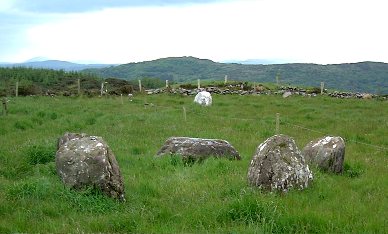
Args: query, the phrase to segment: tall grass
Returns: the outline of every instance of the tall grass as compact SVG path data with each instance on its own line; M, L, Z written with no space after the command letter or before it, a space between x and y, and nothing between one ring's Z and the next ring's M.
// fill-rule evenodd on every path
M165 95L153 96L138 96L121 104L120 98L70 98L28 97L12 99L9 105L9 114L0 118L0 232L52 232L56 233L99 232L176 233L230 232L237 233L269 232L332 233L342 232L359 233L388 233L387 218L388 170L388 103L374 100L342 100L325 97L308 98L296 97L285 99L278 96L213 96L213 106L205 108L192 104L193 97ZM275 113L281 113L280 132L294 137L300 149L311 140L326 134L343 136L346 140L345 172L341 175L327 174L314 170L314 181L311 187L303 191L292 191L287 194L266 193L248 186L246 179L249 162L257 146L267 138L275 133ZM118 160L125 184L126 202L121 203L105 197L97 191L89 190L81 192L72 191L62 185L56 173L54 159L57 138L67 131L78 132L102 136L108 143ZM202 163L186 166L179 157L156 158L155 154L167 138L173 136L183 136L226 139L242 154L243 160L233 161L210 158ZM183 116L183 106L187 111L187 122Z

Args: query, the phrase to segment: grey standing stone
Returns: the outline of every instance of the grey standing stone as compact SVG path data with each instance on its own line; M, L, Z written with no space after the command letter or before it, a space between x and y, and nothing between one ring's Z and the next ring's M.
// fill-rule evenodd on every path
M184 160L193 161L201 161L211 156L222 158L235 159L240 160L241 158L239 154L231 144L224 140L216 139L188 138L190 137L172 137L168 138L157 154L157 156L161 156L166 154L171 155L181 155Z
M292 188L299 189L303 189L307 187L313 179L313 175L296 145L293 139L284 135L276 135L269 138L261 144L258 147L251 161L248 171L248 180L249 184L256 186L269 191L281 191L286 192Z
M322 138L309 142L304 148L302 152L307 162L311 166L316 166L323 171L327 171L335 173L342 173L345 154L345 142L341 137L337 136L327 136Z
M64 184L70 188L79 189L83 189L89 187L94 187L99 189L106 195L120 200L124 200L124 188L123 181L117 161L113 153L101 137L93 136L88 136L73 134L67 134L66 140L68 136L77 136L64 142L59 148L56 154L56 166L57 172Z
M84 133L72 133L66 132L68 133L65 133L62 137L58 138L57 145L57 150L64 144L73 139L78 139L88 136Z

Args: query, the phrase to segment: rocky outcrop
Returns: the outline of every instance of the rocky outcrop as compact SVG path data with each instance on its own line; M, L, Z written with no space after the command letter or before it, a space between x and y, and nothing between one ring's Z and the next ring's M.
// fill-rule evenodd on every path
M326 136L326 137L309 142L304 148L302 152L307 162L311 166L316 166L323 171L327 171L335 173L342 173L345 154L345 144L344 140L340 137Z
M190 137L172 137L167 139L165 143L161 148L157 154L157 156L168 155L178 155L182 156L183 160L187 162L201 161L211 156L219 158L235 159L240 160L241 158L239 154L235 148L225 140L215 139L189 138Z
M279 191L286 192L291 189L303 189L307 187L313 179L313 175L296 145L293 139L284 135L276 135L269 138L266 141L259 145L251 161L248 171L248 180L249 184L256 186L269 191Z
M86 136L85 134L67 133L58 141L59 148L56 154L56 170L62 181L68 187L75 189L82 189L90 187L99 189L106 195L117 199L124 200L124 188L123 181L118 164L113 153L101 137L93 136Z

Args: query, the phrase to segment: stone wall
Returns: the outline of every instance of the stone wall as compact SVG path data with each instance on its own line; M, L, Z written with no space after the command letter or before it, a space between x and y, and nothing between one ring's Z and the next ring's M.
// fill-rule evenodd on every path
M241 87L237 86L228 86L220 88L220 87L209 86L209 87L191 89L179 88L173 88L149 89L144 91L149 95L165 93L177 94L187 96L195 96L198 92L202 91L206 91L212 94L229 95L282 95L287 92L289 92L293 95L297 95L309 97L314 97L320 94L320 90L314 89L305 89L297 87L287 86L282 86L276 90L272 90L261 88L260 87L255 89L245 90ZM338 92L339 91L329 92L325 89L323 94L331 97L340 98L349 98L366 99L370 99L380 97L385 100L388 98L385 96L381 96L364 93Z

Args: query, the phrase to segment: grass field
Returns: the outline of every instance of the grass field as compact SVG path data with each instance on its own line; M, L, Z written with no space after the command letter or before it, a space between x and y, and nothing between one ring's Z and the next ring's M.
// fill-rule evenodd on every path
M213 106L205 108L192 104L193 98L168 95L135 96L132 102L125 100L121 103L120 97L97 98L31 97L10 98L8 116L0 116L0 233L33 232L48 233L114 232L157 233L319 233L388 233L388 102L373 100L345 100L326 97L307 98L295 96L285 99L280 96L213 96ZM292 191L287 194L266 193L248 186L246 177L250 160L257 146L267 138L275 134L275 113L280 113L280 132L294 138L300 149L311 140L330 134L341 136L346 139L345 171L342 175L327 174L314 170L314 181L311 187L303 191ZM57 138L67 131L103 136L118 160L125 183L126 202L122 203L106 198L95 191L75 192L64 187L56 174L54 162ZM184 136L208 138L219 138L229 141L240 153L244 160L238 161L210 159L186 168L178 157L155 158L155 154L169 136ZM183 106L187 113L187 121L184 121Z

